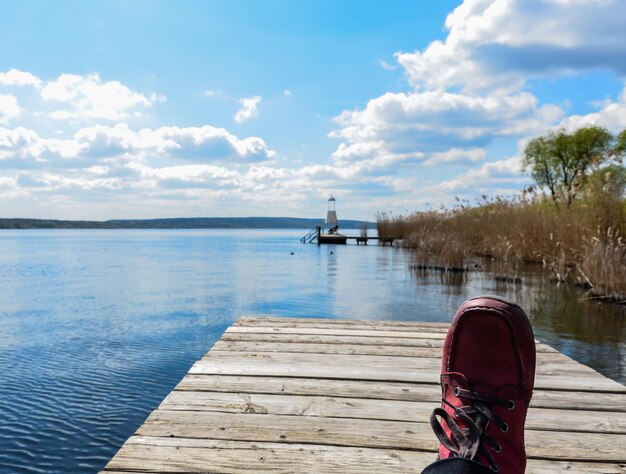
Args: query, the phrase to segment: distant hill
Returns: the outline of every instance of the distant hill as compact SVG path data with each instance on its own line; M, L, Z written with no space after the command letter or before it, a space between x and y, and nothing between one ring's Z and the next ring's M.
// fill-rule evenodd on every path
M232 218L214 217L210 218L172 218L137 220L78 221L68 220L26 219L12 219L0 218L0 229L308 229L324 223L324 219L313 219L282 217L254 217ZM341 228L360 228L364 221L350 220L340 220ZM372 228L376 225L370 222L368 227Z

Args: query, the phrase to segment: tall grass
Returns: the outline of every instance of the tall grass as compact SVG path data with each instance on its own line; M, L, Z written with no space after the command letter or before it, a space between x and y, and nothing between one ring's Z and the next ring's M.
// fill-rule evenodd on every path
M584 277L586 281L592 288L594 294L626 302L626 239L616 231L614 227L610 227L604 232L599 228L597 235L590 238L584 248L582 260L577 268Z
M403 245L415 250L418 263L432 262L443 265L464 266L472 257L487 257L499 262L511 273L515 273L520 263L540 263L559 281L587 286L594 295L609 296L616 299L626 299L626 208L624 200L607 194L596 193L576 202L572 209L558 211L549 201L528 189L518 199L482 198L475 206L461 201L451 209L446 208L400 216L378 214L377 227L379 236L403 239Z

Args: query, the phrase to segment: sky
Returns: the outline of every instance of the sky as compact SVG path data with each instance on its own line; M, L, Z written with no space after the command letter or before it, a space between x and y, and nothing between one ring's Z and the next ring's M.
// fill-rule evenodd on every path
M456 199L474 202L482 196L514 196L531 182L520 163L528 140L558 128L573 129L594 123L616 133L626 128L626 3L622 0L379 0L312 0L42 1L0 2L0 217L105 220L119 218L281 216L323 218L328 197L334 195L339 218L374 220L378 212L401 214L453 205Z

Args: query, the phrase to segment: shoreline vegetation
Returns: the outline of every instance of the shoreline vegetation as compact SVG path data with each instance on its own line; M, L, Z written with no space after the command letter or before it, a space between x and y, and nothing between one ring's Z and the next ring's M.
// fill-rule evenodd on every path
M626 143L626 130L615 138L603 129L589 127L570 134L560 131L531 141L525 151L524 165L537 184L524 190L518 197L510 198L484 196L474 205L459 199L454 207L397 216L381 212L377 217L378 236L400 238L401 245L415 252L414 269L450 269L454 271L466 271L475 268L475 258L493 259L504 272L503 281L518 282L518 270L525 264L540 264L556 282L576 285L586 289L590 297L626 304L626 200L624 196L626 185L626 169L621 163ZM586 146L584 140L590 138L591 146Z
M309 229L324 223L324 219L316 219L281 217L250 217L232 218L213 217L209 218L173 218L124 220L126 219L100 221L59 220L14 218L0 218L0 229ZM374 225L374 224L356 220L342 220L342 227L346 228L359 229L365 224Z
M484 199L472 207L466 202L449 209L421 212L403 216L379 215L377 226L379 236L400 238L402 247L414 250L414 268L419 269L448 269L456 272L477 269L475 258L484 258L496 261L503 274L502 281L519 282L519 268L526 264L540 264L556 282L576 285L588 290L590 296L626 304L626 205L622 202L582 202L569 212L558 213L545 199L531 197L527 194L521 198L507 199L502 198Z

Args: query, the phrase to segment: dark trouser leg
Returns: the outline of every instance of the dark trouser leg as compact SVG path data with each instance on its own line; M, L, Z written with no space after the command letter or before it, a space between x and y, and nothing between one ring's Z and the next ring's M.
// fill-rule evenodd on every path
M478 463L468 459L462 458L450 458L435 462L426 467L422 472L422 474L493 474L492 470Z

